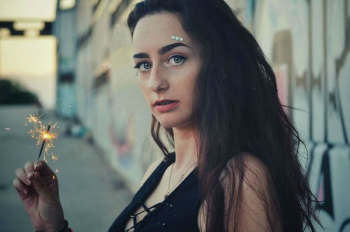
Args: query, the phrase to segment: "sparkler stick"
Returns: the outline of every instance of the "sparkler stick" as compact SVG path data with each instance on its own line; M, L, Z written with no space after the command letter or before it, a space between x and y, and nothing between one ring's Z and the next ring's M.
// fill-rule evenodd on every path
M42 144L39 154L38 159L38 163L41 156L42 152L42 151L45 145L46 139L44 139L42 143ZM51 125L48 125L47 132L48 133L50 129ZM43 137L45 138L45 133Z

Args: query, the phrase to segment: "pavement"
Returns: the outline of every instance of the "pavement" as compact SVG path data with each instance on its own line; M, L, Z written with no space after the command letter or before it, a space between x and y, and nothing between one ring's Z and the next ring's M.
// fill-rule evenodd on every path
M68 221L71 228L76 232L98 232L108 231L108 229L119 214L131 200L133 195L121 177L114 171L110 167L104 159L100 150L91 144L85 139L74 138L65 136L64 129L69 122L65 120L56 118L53 112L44 112L42 120L46 126L49 121L53 123L58 122L58 127L59 137L55 143L54 154L59 155L59 160L56 162L49 161L49 165L53 170L58 169L57 175L59 182L61 202L64 210L65 217ZM27 132L31 129L30 125L25 126L25 118L32 114L37 112L35 106L0 106L0 232L19 232L34 231L31 221L23 207L16 191L12 184L12 182L15 177L15 170L19 167L24 167L25 162L32 160L36 160L39 153L40 147L35 146L35 142Z

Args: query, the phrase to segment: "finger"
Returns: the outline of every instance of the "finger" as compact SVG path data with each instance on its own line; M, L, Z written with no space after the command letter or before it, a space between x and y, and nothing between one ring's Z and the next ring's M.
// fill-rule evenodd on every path
M27 178L26 174L24 170L20 168L19 168L15 170L15 174L19 181L23 182L22 183L27 185L28 187L31 183L31 181L29 180L27 180Z
M25 188L25 185L17 178L16 177L13 181L13 185L17 191L20 195L27 194L28 194L28 190L26 186Z
M53 197L51 193L48 189L41 176L39 172L35 172L33 176L33 185L36 190L41 198L46 202L48 203L53 201Z
M25 163L25 169L24 167L26 174L26 178L30 181L31 181L34 173L34 163L33 161L29 161Z
M50 176L54 175L54 173L51 169L47 164L47 163L43 161L38 161L40 162L35 162L34 165L34 171L38 171L42 177L46 176Z

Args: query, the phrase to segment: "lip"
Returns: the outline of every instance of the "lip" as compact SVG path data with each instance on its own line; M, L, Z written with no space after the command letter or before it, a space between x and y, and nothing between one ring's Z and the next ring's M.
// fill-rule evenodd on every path
M170 101L179 102L177 100L163 99L162 100L158 100L154 102L153 106L157 106L157 104L163 102Z
M164 105L157 105L157 103L166 101L170 101L168 100L159 100L161 101L156 101L155 103L155 107L157 111L162 112L166 112L171 110L175 108L179 103L179 101L176 101L172 103Z

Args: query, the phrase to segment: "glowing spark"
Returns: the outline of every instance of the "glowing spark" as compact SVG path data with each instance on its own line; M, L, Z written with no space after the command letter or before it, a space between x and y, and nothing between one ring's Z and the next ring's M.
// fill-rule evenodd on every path
M52 135L48 133L44 133L42 136L42 140L43 139L45 140L50 139L54 137Z
M54 144L54 139L58 139L58 133L55 131L57 124L56 122L53 126L50 122L48 127L47 127L39 120L42 115L42 114L38 116L32 115L31 116L27 118L30 123L33 123L34 128L28 132L33 139L37 140L36 145L38 147L41 143L41 148L44 152L44 156L43 160L48 163L47 157L49 153L49 150L55 147ZM58 160L58 158L51 153L51 157L54 161ZM39 156L38 160L40 158L42 150L40 150Z
M39 120L42 115L42 114L38 116L33 116L35 115L30 114L30 117L27 118L29 122L36 124L37 123L41 123L41 121L39 121Z
M10 131L12 129L9 128L5 128L5 130Z
M58 156L55 156L51 151L51 158L55 163L58 159L59 160Z
M58 169L55 170L58 174L59 170Z
M55 179L57 178L53 175L52 178Z

